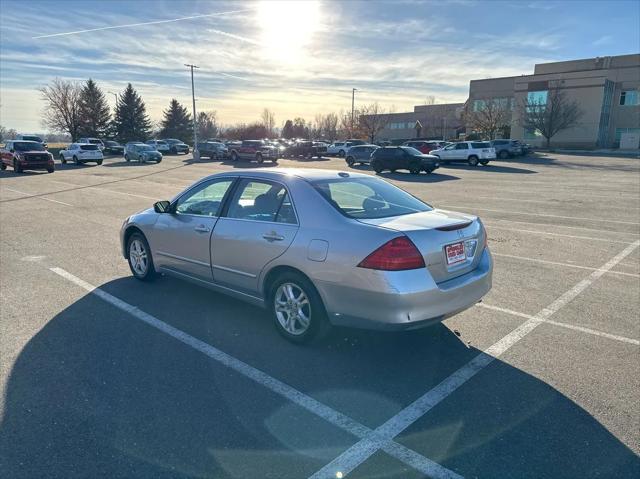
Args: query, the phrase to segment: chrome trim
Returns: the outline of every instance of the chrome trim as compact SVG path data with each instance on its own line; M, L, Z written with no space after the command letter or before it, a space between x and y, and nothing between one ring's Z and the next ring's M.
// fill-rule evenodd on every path
M257 278L257 275L230 268L214 264L214 265L211 266L215 269L223 270L224 271L233 273L252 278Z
M176 259L190 263L199 265L201 266L210 267L210 264L208 263L184 257L160 251L156 251L156 255L157 254L161 256L169 257L175 259Z

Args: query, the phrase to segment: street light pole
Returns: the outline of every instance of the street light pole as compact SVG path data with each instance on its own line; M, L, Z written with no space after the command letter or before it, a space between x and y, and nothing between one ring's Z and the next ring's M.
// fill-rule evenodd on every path
M195 65L191 64L185 64L185 66L189 67L191 72L192 93L193 113L193 131L194 137L193 158L195 161L199 161L199 151L197 145L197 130L196 109L195 98L194 83L194 79L193 72L194 68L198 69L199 67Z
M358 91L356 88L352 88L352 101L351 120L351 135L353 135L354 123L354 111L355 92Z
M115 100L115 105L117 106L118 97L117 93L116 93L109 91L107 92L111 94L114 96Z

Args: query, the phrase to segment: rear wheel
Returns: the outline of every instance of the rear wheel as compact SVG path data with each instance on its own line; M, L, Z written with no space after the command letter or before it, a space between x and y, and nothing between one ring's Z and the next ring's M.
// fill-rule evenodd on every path
M133 233L130 237L127 243L127 257L130 268L134 276L138 279L144 281L150 281L154 279L156 274L149 246L144 236L139 233Z
M501 150L498 156L498 157L503 160L509 158L510 155L509 154L506 150Z
M130 159L128 155L126 153L124 156L125 161L128 162L130 161Z
M487 166L489 164L489 160L485 159L481 160L480 159L480 163L484 166Z
M0 170L4 171L5 169L6 171L7 166L4 162L0 161Z
M432 169L426 168L425 167L424 171L426 174L430 174L434 171Z
M478 157L474 155L471 155L468 159L468 164L472 166L477 166L478 164Z
M256 161L260 164L264 162L263 157L261 153L257 153L256 156Z
M340 151L339 149L338 156L340 157L344 157L345 155L345 151L341 149Z
M49 173L53 173L54 172L54 168L52 166L51 168L47 168L47 172Z
M286 272L279 276L271 286L269 295L270 307L276 327L279 333L288 340L295 343L304 343L327 333L330 327L322 301L317 291L311 282L302 275L294 272Z
M410 173L415 175L419 174L421 170L419 169L421 168L411 168L410 171Z
M14 159L13 164L14 173L22 173L22 166L18 164L19 163L15 160Z
M346 159L346 162L348 166L352 167L354 165L355 161L353 157L352 156L348 156Z

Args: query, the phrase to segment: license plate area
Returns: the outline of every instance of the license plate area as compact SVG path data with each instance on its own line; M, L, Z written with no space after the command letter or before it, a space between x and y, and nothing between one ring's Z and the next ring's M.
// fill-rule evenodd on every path
M453 243L445 246L445 253L447 265L451 265L456 264L462 262L466 260L466 256L464 242L460 241L460 242Z

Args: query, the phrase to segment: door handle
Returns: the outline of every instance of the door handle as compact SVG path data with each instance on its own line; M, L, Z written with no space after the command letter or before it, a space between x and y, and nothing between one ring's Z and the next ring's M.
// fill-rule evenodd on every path
M204 225L199 225L194 228L195 232L204 233L210 232L210 228L209 228Z
M267 233L262 236L265 240L270 241L281 241L285 239L284 236L279 235L274 232L270 232L272 233Z

